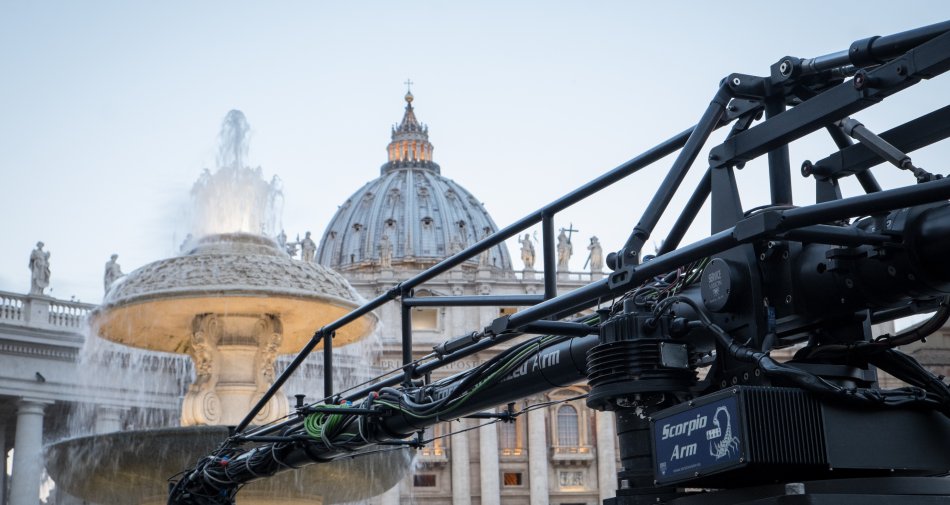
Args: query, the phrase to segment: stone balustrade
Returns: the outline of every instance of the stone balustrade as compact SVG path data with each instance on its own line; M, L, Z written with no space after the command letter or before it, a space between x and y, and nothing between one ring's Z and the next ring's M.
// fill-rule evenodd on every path
M50 325L72 328L80 328L84 323L89 314L95 306L93 305L75 302L66 302L57 300L50 303L49 315L48 321Z
M82 328L89 314L96 306L92 304L54 299L49 297L28 295L0 291L0 323L23 325L28 327L49 328L57 328L75 330Z
M20 322L24 320L24 307L26 296L7 292L0 292L0 322L8 321L13 322Z

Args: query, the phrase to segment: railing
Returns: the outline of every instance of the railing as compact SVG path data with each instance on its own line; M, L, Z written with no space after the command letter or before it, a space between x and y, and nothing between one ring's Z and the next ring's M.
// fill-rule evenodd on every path
M43 297L0 291L0 322L19 324L30 326L49 326L73 329L81 328L89 314L97 306L92 304L60 300ZM38 316L39 320L32 320Z
M432 446L431 444L420 448L418 452L417 461L421 464L428 467L436 467L446 465L448 462L448 452L445 447L439 446Z
M525 454L525 450L521 447L516 447L512 448L501 448L499 451L501 456L521 456Z
M24 319L23 309L25 296L0 292L0 321L7 321L18 322Z
M558 281L580 282L587 283L603 278L609 271L594 273L587 271L558 271L556 277ZM534 271L527 271L521 270L514 272L514 278L522 280L532 280L543 281L543 277L542 272Z
M579 445L577 446L553 446L551 449L551 457L552 461L563 464L576 463L583 463L594 459L594 448L589 445Z
M50 325L72 328L78 328L82 326L91 311L95 306L76 302L52 301L49 306L49 310L48 321Z

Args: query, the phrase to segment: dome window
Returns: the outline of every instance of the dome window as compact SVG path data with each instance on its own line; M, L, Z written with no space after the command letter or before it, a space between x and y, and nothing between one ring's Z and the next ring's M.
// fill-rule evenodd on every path
M434 221L432 217L427 216L422 218L421 222L423 226L427 228L432 226L433 222Z
M388 228L392 228L395 226L396 222L394 219L390 218L386 220L385 219L385 224Z

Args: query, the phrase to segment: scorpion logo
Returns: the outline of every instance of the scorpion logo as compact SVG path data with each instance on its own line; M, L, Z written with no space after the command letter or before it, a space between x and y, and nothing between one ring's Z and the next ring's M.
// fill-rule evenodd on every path
M717 460L727 456L738 453L740 440L732 435L731 419L728 409L724 406L719 406L716 411L713 418L713 422L716 431L722 430L722 438L717 442L710 441L710 455L714 456ZM723 430L723 420L725 425ZM725 419L720 421L721 417Z

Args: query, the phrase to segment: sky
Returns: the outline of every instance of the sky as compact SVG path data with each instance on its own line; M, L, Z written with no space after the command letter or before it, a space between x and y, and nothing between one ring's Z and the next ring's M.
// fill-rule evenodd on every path
M219 125L229 109L242 109L251 125L250 163L284 182L283 227L290 237L310 231L319 237L339 205L363 184L379 175L392 125L402 119L406 79L412 79L417 117L428 126L442 172L481 199L499 226L506 225L696 123L723 77L733 72L762 75L783 56L813 57L846 49L854 39L899 32L950 18L950 3L943 1L795 2L789 5L763 2L384 2L64 1L30 2L0 0L0 212L4 216L0 244L0 291L29 292L28 254L40 239L51 253L51 296L100 302L104 264L115 252L125 272L175 254L184 234L182 218L190 189L204 168L214 169ZM571 268L581 270L589 237L597 234L606 252L620 248L673 159L666 159L586 202L557 215L555 225L578 228ZM945 104L950 96L950 75L918 85L854 116L873 131L883 131ZM767 203L764 162L757 159L738 174L745 208ZM826 136L814 136L791 146L792 167L827 156L835 148ZM654 236L663 236L706 166L697 163ZM912 155L916 164L946 175L947 142ZM913 184L910 174L883 165L874 171L886 188ZM800 206L813 202L813 187L793 170L795 198ZM692 228L686 242L705 238L709 226L703 222ZM858 186L847 180L846 194L858 194ZM518 268L517 243L509 246Z

